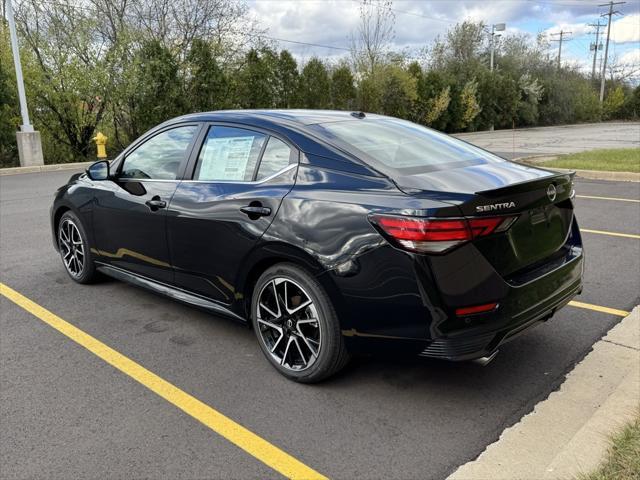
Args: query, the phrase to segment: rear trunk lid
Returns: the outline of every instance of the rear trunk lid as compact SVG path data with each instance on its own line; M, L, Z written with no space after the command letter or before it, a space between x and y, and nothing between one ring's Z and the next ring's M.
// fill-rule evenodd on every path
M490 217L516 214L517 218L507 231L476 239L472 242L502 276L507 277L535 264L544 263L545 259L550 259L563 248L567 240L573 219L573 206L571 200L573 189L573 173L562 174L505 161L458 168L438 170L412 175L397 176L394 180L405 193L420 197L434 197L456 206L462 216L469 217ZM451 216L451 209L445 214Z

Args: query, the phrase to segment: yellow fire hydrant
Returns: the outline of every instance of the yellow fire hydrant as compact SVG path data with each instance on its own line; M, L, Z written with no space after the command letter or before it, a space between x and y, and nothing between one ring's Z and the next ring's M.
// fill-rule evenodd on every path
M106 149L106 145L108 137L106 137L102 132L98 132L92 140L95 141L97 149L97 158L102 159L107 158Z

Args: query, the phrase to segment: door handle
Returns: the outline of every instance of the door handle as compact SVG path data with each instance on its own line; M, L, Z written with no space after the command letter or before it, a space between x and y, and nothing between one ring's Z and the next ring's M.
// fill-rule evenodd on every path
M156 196L144 203L153 211L155 211L162 208L166 208L167 204L166 201L161 200L160 197Z
M248 215L251 219L256 219L262 216L269 216L271 213L271 209L268 207L251 205L245 206L240 208L240 211Z

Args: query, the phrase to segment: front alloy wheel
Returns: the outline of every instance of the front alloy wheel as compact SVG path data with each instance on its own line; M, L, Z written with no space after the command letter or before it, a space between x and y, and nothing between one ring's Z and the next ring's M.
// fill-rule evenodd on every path
M60 255L65 268L70 277L75 281L79 283L91 283L96 277L95 267L86 234L82 224L77 216L71 211L67 211L62 216L58 225L57 238Z
M84 270L85 258L85 250L84 243L77 226L71 218L66 218L60 223L59 232L59 241L60 251L66 270L73 278L77 278L81 277Z

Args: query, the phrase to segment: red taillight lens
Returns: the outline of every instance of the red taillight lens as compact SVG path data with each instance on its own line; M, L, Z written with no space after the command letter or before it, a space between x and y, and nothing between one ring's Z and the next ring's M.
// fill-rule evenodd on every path
M504 231L512 224L516 217L512 216L507 217L463 218L449 218L445 219L378 215L374 215L370 218L377 225L389 236L405 249L418 252L441 253L461 243L499 231Z
M492 311L496 309L499 303L494 302L492 303L473 306L468 307L458 308L455 311L456 316L464 316L476 314L481 313L486 313Z
M449 220L424 219L407 217L387 217L381 216L377 218L377 222L384 230L387 233L396 239L401 240L436 241L457 240L468 240L470 236L466 221L457 219Z
M473 218L468 220L469 225L474 237L478 237L491 234L504 220L503 218L499 217L491 217L487 218Z

